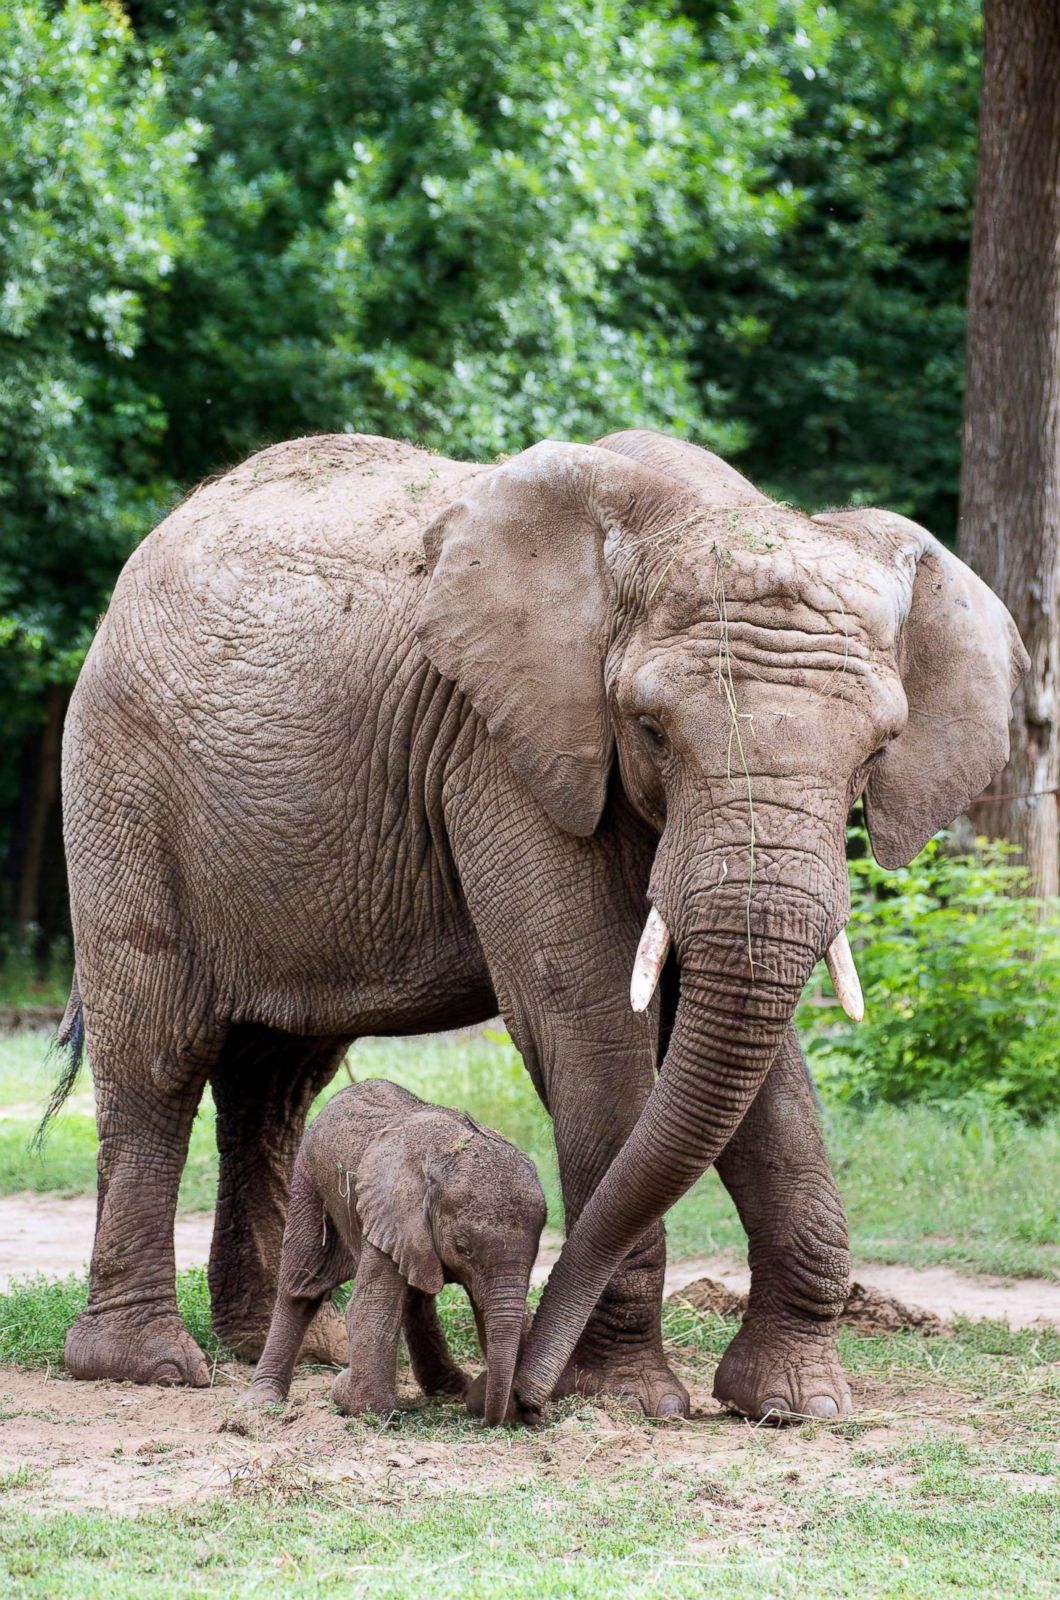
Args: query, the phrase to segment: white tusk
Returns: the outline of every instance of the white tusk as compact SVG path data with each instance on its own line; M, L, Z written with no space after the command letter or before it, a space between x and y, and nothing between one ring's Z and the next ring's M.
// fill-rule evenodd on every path
M826 952L826 965L838 999L848 1017L855 1022L863 1021L865 1009L861 986L845 929L839 933Z
M641 1013L647 1009L653 997L671 945L671 937L665 922L654 906L649 912L636 954L630 985L630 1003L634 1012Z

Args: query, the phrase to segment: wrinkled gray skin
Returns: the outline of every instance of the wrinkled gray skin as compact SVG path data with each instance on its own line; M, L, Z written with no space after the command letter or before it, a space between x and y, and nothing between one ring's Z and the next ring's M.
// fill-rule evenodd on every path
M471 1382L452 1360L435 1310L435 1297L445 1282L461 1283L470 1297L487 1369L479 1388L486 1425L499 1425L508 1415L512 1382L527 1317L526 1296L545 1218L545 1201L532 1163L509 1142L461 1112L426 1104L406 1090L384 1080L367 1080L335 1095L307 1130L294 1164L272 1323L251 1389L252 1401L285 1401L302 1342L313 1318L337 1286L356 1276L346 1316L350 1364L334 1383L332 1395L342 1412L387 1414L396 1408L397 1343L403 1327L415 1378L426 1393L467 1396Z
M496 468L468 467L381 439L324 436L274 447L193 494L129 560L69 710L64 757L65 813L78 975L98 1099L100 1202L88 1308L68 1334L66 1363L77 1376L205 1383L206 1365L175 1311L172 1218L192 1117L207 1081L217 1102L221 1181L210 1273L216 1330L251 1356L261 1351L277 1266L288 1176L306 1109L355 1036L455 1027L502 1012L554 1121L569 1232L517 1370L516 1395L528 1415L556 1392L622 1392L660 1416L688 1407L661 1349L662 1215L714 1161L749 1233L752 1286L748 1316L716 1373L717 1396L754 1417L771 1409L831 1415L850 1406L834 1340L849 1273L845 1218L824 1153L791 1019L802 986L849 913L843 824L863 791L873 848L885 867L903 863L975 796L1006 760L1010 689L1027 659L1006 610L974 576L917 525L879 510L807 516L771 502L713 455L655 434L625 432L590 446L542 443ZM640 1016L628 1002L631 966L649 903L663 914L675 941L661 996ZM334 1326L318 1321L307 1349L334 1347Z

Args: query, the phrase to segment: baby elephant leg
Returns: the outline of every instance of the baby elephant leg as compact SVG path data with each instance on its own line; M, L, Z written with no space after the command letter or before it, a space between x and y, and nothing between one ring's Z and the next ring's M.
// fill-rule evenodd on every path
M405 1312L404 1329L413 1375L425 1394L442 1394L458 1398L464 1397L469 1385L469 1376L453 1361L439 1320L434 1296L409 1288Z
M405 1310L407 1285L392 1260L365 1240L362 1249L346 1318L351 1364L335 1381L331 1394L339 1410L347 1414L370 1412L384 1417L397 1408L396 1388L398 1347Z
M278 1286L269 1333L247 1398L254 1403L282 1402L287 1396L295 1367L310 1322L333 1289L352 1275L355 1264L324 1211L322 1200L304 1170L296 1165L291 1187L287 1220L283 1240Z

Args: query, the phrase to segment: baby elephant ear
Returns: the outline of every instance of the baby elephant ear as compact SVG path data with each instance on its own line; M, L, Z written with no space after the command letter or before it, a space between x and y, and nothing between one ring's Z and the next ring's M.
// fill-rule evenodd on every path
M874 509L825 514L816 520L865 529L879 541L881 556L915 568L912 596L899 639L899 665L908 706L907 726L874 763L865 793L866 822L874 854L882 867L894 869L908 864L936 831L946 826L982 793L1008 760L1011 693L1030 662L1011 616L996 595L966 566L919 525L899 515Z
M431 575L417 625L420 643L441 674L453 680L478 711L512 767L556 824L576 836L592 835L604 806L613 742L604 686L604 664L611 608L603 544L659 501L659 487L672 494L674 486L638 463L594 447L546 441L479 475L425 532L425 548Z
M363 1157L356 1179L356 1202L363 1238L392 1259L410 1286L427 1294L438 1294L444 1283L443 1268L435 1249L426 1208L427 1181L423 1161L412 1149L408 1130L401 1126L383 1129Z

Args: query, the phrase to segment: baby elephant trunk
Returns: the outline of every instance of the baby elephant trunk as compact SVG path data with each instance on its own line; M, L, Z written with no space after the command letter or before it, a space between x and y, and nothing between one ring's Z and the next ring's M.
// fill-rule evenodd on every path
M488 1426L500 1426L508 1417L513 1379L524 1335L527 1317L526 1297L528 1286L528 1275L524 1274L516 1279L507 1279L492 1286L484 1307L483 1319L485 1332L487 1372L484 1414L484 1423Z

